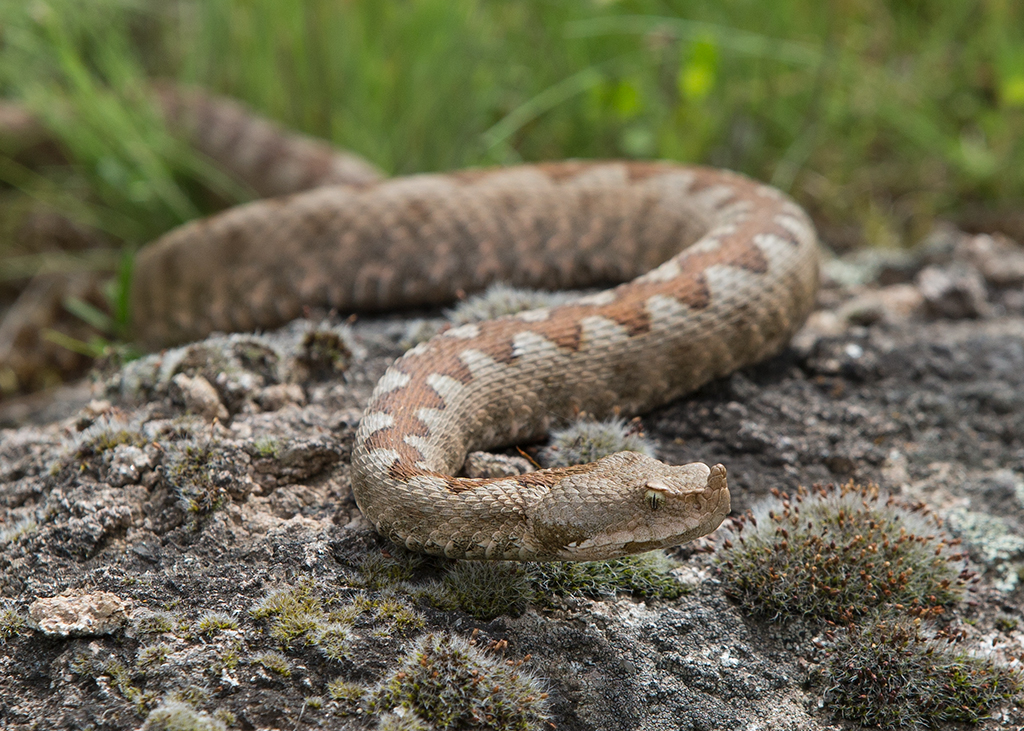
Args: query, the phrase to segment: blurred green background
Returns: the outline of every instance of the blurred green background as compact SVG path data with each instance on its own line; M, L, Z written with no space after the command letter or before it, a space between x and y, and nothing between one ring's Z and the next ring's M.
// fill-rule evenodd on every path
M1024 9L1010 0L443 0L31 0L0 3L0 96L22 102L48 123L72 164L28 165L0 144L0 283L19 280L51 262L53 253L34 251L18 238L20 215L43 204L92 229L112 248L140 246L176 224L244 199L246 193L168 137L150 108L139 101L148 78L174 79L241 99L278 121L358 152L392 174L572 157L661 158L729 167L784 188L809 209L828 244L838 250L867 246L903 247L922 239L940 216L974 228L1020 228L1024 161ZM67 266L110 266L102 257L82 257Z

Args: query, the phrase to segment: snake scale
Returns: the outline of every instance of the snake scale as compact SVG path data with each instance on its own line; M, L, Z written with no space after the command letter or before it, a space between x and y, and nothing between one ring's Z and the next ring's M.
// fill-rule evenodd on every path
M618 453L590 464L492 480L455 477L469 451L540 439L549 429L582 412L598 417L641 413L782 349L812 309L818 281L817 235L803 210L775 189L728 171L663 163L574 161L377 180L371 168L336 158L305 138L288 135L221 99L163 93L164 111L194 137L207 135L207 154L233 160L263 182L292 177L303 182L270 185L273 193L315 185L309 191L247 204L174 230L144 249L138 257L132 293L138 338L152 347L202 336L212 331L271 327L302 314L303 306L322 305L346 312L441 304L498 280L540 289L620 285L553 307L451 329L401 356L378 382L355 436L351 482L358 506L381 534L412 550L458 558L530 560L593 560L674 545L714 531L730 509L725 467L697 463L674 467L635 453Z

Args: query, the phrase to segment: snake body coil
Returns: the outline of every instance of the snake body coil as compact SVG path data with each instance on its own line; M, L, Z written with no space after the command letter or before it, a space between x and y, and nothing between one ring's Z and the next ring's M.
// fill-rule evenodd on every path
M304 305L323 305L346 311L441 304L497 281L545 289L627 283L558 306L449 330L405 354L380 379L358 429L352 459L353 490L359 506L381 533L413 550L453 557L531 560L576 560L605 558L681 543L714 530L730 509L724 467L697 464L672 467L636 454L620 453L591 464L500 479L453 478L469 451L533 440L582 411L600 417L641 413L781 350L812 309L818 280L817 237L805 213L777 190L730 172L657 163L566 162L375 181L369 166L358 168L354 185L328 185L291 196L252 203L177 229L143 250L136 263L133 304L138 337L156 346L199 337L211 331L270 327L301 315ZM349 158L333 165L329 153L303 139L270 146L276 155L292 146L315 164L315 175L283 177L333 182L352 167ZM267 147L267 124L213 137L251 169L261 169L261 158L232 152L251 137ZM189 117L164 95L171 119L241 119L237 105L198 99L200 112Z

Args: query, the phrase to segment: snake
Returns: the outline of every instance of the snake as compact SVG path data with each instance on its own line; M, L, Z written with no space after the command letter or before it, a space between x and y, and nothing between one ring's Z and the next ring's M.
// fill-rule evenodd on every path
M412 551L452 558L527 561L575 561L608 559L684 543L714 531L731 510L726 468L697 462L673 466L639 453L621 452L587 464L496 478L457 477L467 453L536 441L581 413L598 419L645 413L725 375L780 353L813 309L819 274L817 234L807 214L781 191L731 171L659 161L564 161L391 178L280 129L224 99L163 91L164 114L194 137L205 136L207 155L233 160L280 195L238 206L174 230L140 250L131 291L137 339L154 348L215 332L270 328L299 316L312 305L351 313L439 305L498 281L539 289L590 288L566 303L449 329L407 351L379 378L354 436L350 481L357 506L381 535Z

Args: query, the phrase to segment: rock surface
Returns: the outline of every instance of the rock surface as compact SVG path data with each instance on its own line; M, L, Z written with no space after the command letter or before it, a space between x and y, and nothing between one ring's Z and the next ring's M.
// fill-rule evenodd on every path
M171 728L184 718L198 728L375 728L376 719L357 695L390 675L415 639L427 633L452 633L544 681L554 729L838 729L814 680L822 628L803 622L788 625L747 619L725 595L706 541L676 549L674 575L688 590L676 599L618 596L537 600L489 620L432 600L453 562L407 559L367 528L350 496L348 459L354 429L375 380L424 324L386 316L344 326L302 321L271 335L217 337L132 363L55 417L0 432L0 728ZM983 577L946 619L975 651L1014 665L1024 653L1024 631L1018 626L1024 595L1024 310L1020 248L1008 241L946 233L907 260L858 258L830 264L820 310L786 353L643 417L642 424L665 461L727 464L735 512L743 512L774 489L852 480L877 482L886 490L934 507L965 544ZM1018 728L1024 721L1020 708L1000 707L981 728ZM98 598L125 624L90 625L87 597ZM80 603L55 625L52 601Z

